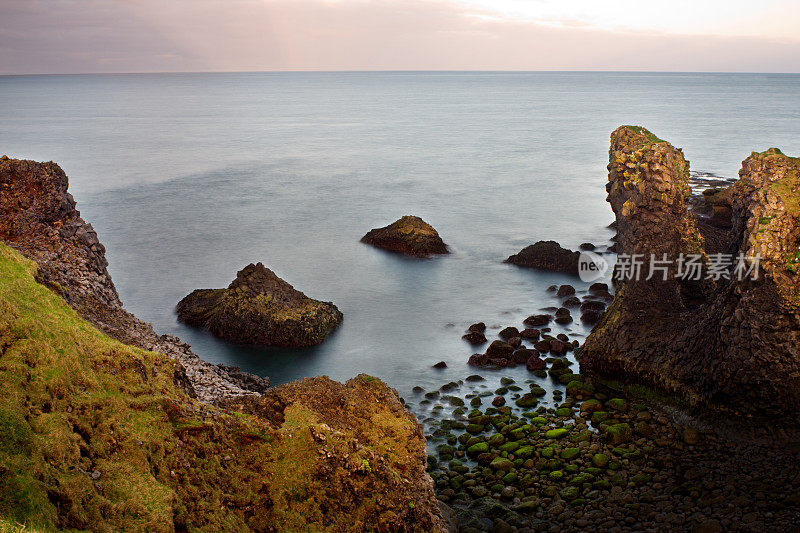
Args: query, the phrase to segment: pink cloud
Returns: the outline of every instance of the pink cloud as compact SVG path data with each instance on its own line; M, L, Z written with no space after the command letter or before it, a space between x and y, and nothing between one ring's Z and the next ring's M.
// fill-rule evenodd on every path
M566 70L800 71L800 43L757 38L686 36L639 32L610 32L567 24L559 28L528 22L474 16L475 12L450 1L394 0L175 0L168 2L153 0L76 0L70 1L6 0L0 8L0 72L77 72L251 70Z

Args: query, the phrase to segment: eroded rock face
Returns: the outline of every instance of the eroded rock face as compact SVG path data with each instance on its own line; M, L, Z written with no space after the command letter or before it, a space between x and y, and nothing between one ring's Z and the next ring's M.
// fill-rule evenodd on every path
M748 157L732 190L732 229L726 241L729 255L762 258L758 280L730 272L730 278L691 280L676 279L676 267L672 262L665 282L659 275L651 279L627 280L620 282L613 302L591 333L580 353L581 371L648 385L679 396L693 404L729 408L756 414L797 413L800 409L800 281L790 262L800 246L800 161L772 150ZM612 133L609 170L608 199L616 215L620 253L654 255L676 259L681 254L700 253L707 267L710 261L693 214L687 211L688 165L681 151L640 128L622 127ZM754 266L749 259L744 266Z
M524 248L518 253L507 258L505 262L524 267L565 273L577 276L580 253L562 248L556 241L539 241L534 244Z
M180 373L188 391L205 401L213 402L236 396L261 393L269 387L269 379L243 373L239 369L205 362L190 350L188 345L174 337L156 334L151 325L125 311L108 271L105 250L92 226L82 219L73 198L68 192L68 177L56 163L13 159L3 156L0 160L0 240L8 244L38 264L37 280L59 294L85 319L110 336L124 343L166 354L183 365Z
M334 304L311 299L274 274L261 263L245 266L227 289L197 289L184 298L177 306L178 319L190 325L205 328L215 336L239 343L269 346L302 347L320 344L342 321L343 315Z
M417 216L404 216L388 226L371 230L362 238L361 242L377 247L411 256L424 258L429 256L449 253L447 246L433 227Z

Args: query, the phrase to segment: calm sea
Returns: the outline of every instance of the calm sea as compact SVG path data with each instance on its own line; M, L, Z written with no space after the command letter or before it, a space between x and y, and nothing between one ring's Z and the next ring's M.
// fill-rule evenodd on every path
M465 363L472 350L459 337L471 322L484 321L491 326L520 325L525 316L558 303L544 292L548 285L570 281L559 275L520 270L501 261L535 240L553 239L570 248L587 241L607 245L612 214L604 199L609 132L620 124L641 124L683 149L694 170L732 178L749 152L775 146L800 155L800 75L611 73L270 73L0 77L0 152L13 157L57 161L70 177L70 186L85 219L93 224L107 249L112 276L127 308L162 332L178 335L206 360L229 363L272 378L274 383L321 373L343 380L363 371L381 377L404 393L417 383L428 388L475 373ZM321 346L301 351L231 346L175 322L174 305L194 288L225 287L245 264L259 260L311 297L335 302L346 316L342 327ZM455 253L429 261L410 260L361 245L358 240L367 230L390 223L405 213L419 215L436 227ZM524 368L491 374L527 377ZM587 332L575 324L565 329L579 338ZM450 367L440 372L430 366L442 359Z

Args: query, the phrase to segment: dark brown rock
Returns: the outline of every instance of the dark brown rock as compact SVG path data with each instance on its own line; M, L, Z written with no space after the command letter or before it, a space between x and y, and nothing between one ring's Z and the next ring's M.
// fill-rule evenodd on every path
M499 337L505 340L515 337L519 336L519 330L515 327L507 327L503 329L498 333Z
M573 286L569 285L561 285L558 290L556 295L559 297L566 297L571 296L575 294L575 289Z
M537 326L543 326L548 324L552 320L552 316L547 314L541 314L537 315L532 315L526 318L523 322L527 325L536 327Z
M362 238L361 242L377 247L411 256L424 258L429 256L449 253L447 246L434 228L417 216L404 216L388 226L371 230Z
M578 275L579 252L572 251L562 248L556 241L540 241L523 249L518 253L507 258L505 262L524 267L566 273L572 275Z
M485 335L481 332L473 331L469 332L461 337L466 340L473 345L477 345L482 344L487 342Z
M510 356L513 353L514 349L511 345L505 342L498 340L494 340L489 346L486 351L486 355L490 358Z

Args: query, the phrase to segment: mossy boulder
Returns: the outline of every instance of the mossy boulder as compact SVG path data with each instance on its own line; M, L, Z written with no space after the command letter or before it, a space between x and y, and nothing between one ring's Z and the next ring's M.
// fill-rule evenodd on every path
M180 321L193 326L204 328L217 337L239 343L268 346L301 347L317 345L342 322L343 315L333 303L314 300L294 288L261 263L247 265L226 289L197 289L187 296L177 305L177 314Z
M482 453L485 453L489 451L489 447L488 443L484 442L479 442L472 445L467 448L467 455L472 457L476 456Z
M404 216L386 227L373 229L361 238L361 242L383 249L411 256L424 258L434 255L449 254L447 246L433 227L417 216Z
M490 464L490 468L495 469L493 470L507 471L511 470L514 466L513 462L506 458L500 457L496 457Z
M545 438L550 439L560 439L566 436L569 432L569 430L565 428L557 428L549 430L545 433Z
M619 423L607 427L605 433L605 437L608 442L614 445L622 444L630 441L633 437L633 430L628 423Z

